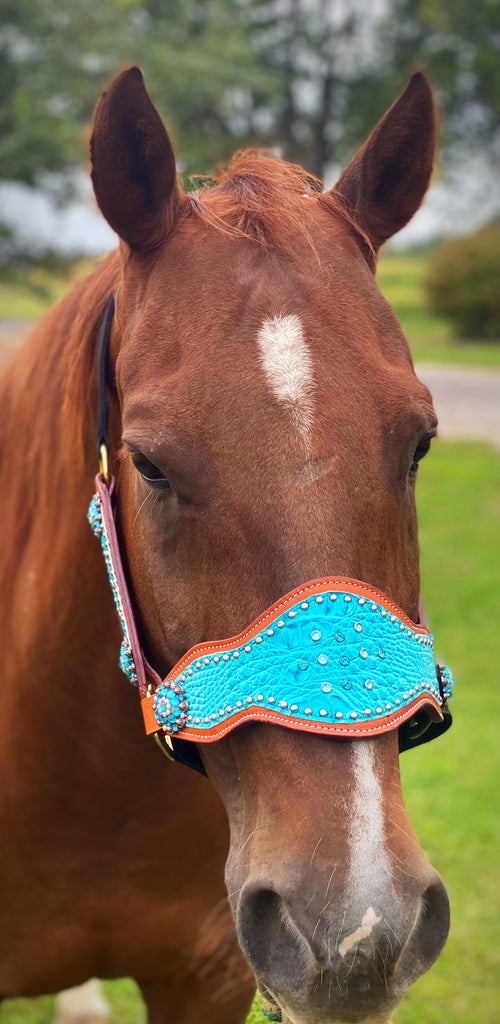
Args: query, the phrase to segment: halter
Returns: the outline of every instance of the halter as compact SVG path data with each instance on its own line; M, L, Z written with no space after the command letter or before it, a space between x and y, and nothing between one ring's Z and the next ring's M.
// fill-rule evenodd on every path
M448 669L434 664L432 637L424 623L415 623L386 595L362 581L334 576L309 581L278 600L241 633L228 639L199 644L189 649L163 680L148 662L141 647L121 557L114 513L116 487L108 469L108 408L106 390L106 369L114 307L113 296L106 307L98 344L98 420L97 443L100 471L95 478L96 490L87 515L92 529L100 540L123 635L119 664L131 683L138 686L146 730L173 759L205 772L196 745L213 742L247 721L264 721L301 731L340 738L368 738L398 728L400 751L419 745L446 731L452 723L447 704L453 681Z

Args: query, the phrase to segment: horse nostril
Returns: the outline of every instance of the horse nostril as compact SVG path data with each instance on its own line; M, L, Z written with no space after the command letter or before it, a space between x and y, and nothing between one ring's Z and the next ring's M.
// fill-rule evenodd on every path
M311 952L307 942L294 925L285 902L273 889L248 885L242 891L238 907L237 918L238 933L243 950L254 971L262 979L271 981L273 988L295 989L301 985L305 971L311 960Z
M450 921L449 901L446 889L441 879L437 875L435 881L422 893L420 910L414 926L398 960L397 969L398 978L404 979L405 985L409 984L422 973L430 968L439 955L447 939Z

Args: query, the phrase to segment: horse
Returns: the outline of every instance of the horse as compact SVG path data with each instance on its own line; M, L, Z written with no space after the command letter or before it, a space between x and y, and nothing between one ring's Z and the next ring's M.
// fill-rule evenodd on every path
M303 1024L385 1021L413 981L433 964L446 941L450 913L444 883L429 864L411 827L400 786L398 715L380 732L321 734L320 727L284 728L277 713L243 719L213 742L186 743L199 757L201 773L167 761L144 731L136 695L118 667L120 628L99 547L85 520L94 485L99 394L96 360L99 331L113 295L104 372L117 535L137 629L147 661L164 677L194 645L237 635L284 594L330 573L378 590L419 631L419 570L415 477L437 427L431 396L416 376L403 330L374 282L378 250L417 211L429 184L436 149L436 112L428 80L418 71L329 192L307 172L274 156L247 151L237 155L215 185L187 195L178 184L173 146L136 67L122 72L102 95L96 110L90 145L96 203L119 238L119 248L42 319L1 372L2 518L2 847L0 989L2 998L66 989L92 977L135 977L145 1000L149 1023L243 1024L257 984L275 1017Z

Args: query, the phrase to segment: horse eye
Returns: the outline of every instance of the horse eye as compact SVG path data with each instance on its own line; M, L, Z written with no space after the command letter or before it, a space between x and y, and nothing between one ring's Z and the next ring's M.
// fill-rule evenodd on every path
M173 487L168 479L159 468L143 455L140 453L134 453L132 456L132 462L144 481L151 487L163 490L168 490L173 491Z
M432 437L435 435L430 435L423 438L419 443L414 453L413 460L410 467L410 475L415 476L417 472L419 463L423 457L427 454L430 448Z

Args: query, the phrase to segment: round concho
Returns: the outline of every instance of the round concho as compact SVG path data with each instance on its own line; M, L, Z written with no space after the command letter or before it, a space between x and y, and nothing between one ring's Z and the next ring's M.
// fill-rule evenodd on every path
M187 713L189 706L185 696L183 688L178 682L170 681L164 681L159 687L155 695L153 704L155 716L164 731L170 734L178 732L185 724L187 719Z

